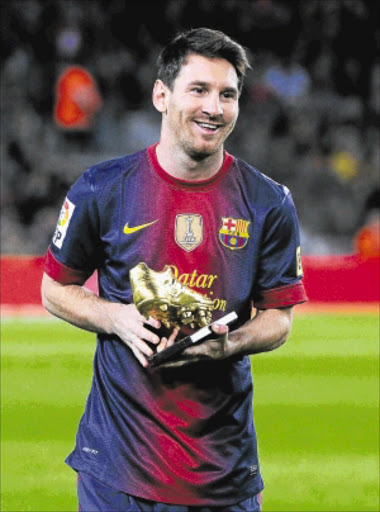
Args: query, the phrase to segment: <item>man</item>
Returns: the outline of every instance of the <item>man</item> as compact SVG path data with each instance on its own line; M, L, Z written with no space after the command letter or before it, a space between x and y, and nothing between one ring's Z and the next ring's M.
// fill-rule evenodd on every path
M79 327L98 333L92 387L78 431L76 446L66 462L79 473L78 493L81 510L115 510L227 512L260 510L259 497L264 485L260 475L252 410L253 394L249 354L272 350L284 343L291 329L293 305L307 300L303 289L297 216L289 191L223 150L223 143L235 126L244 75L249 65L243 48L219 31L201 28L178 35L160 54L152 103L163 116L160 142L137 153L96 165L85 172L68 192L47 257L42 286L43 303L49 311ZM149 357L206 324L212 318L213 335L160 366L149 365ZM99 276L99 297L81 287L96 268ZM216 321L234 310L239 320L230 329ZM252 318L252 303L258 312Z

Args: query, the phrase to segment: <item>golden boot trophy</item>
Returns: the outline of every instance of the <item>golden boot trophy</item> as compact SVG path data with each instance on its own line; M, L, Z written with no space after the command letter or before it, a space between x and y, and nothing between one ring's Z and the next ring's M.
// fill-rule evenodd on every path
M151 269L143 262L142 262L130 270L130 278L132 289L134 302L139 312L147 319L151 316L160 321L168 328L187 326L193 328L199 328L207 325L212 322L213 303L208 297L197 292L181 284L174 276L170 268L161 272L157 272Z

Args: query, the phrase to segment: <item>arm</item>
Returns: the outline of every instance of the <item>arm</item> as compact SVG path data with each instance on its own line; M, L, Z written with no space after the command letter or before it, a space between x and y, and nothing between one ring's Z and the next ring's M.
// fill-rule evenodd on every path
M281 346L287 339L291 329L293 317L293 306L285 308L262 310L257 310L255 317L250 320L237 330L230 333L227 326L218 325L216 321L212 326L213 331L217 334L216 338L211 339L187 349L173 362L169 362L162 366L173 367L204 360L220 360L235 356L253 354L273 350ZM164 344L171 345L171 340Z
M89 331L99 333L115 334L131 349L138 360L145 368L148 364L146 357L153 355L153 351L144 340L157 345L161 349L159 337L144 327L144 323L156 328L160 327L160 322L150 317L148 321L139 313L133 304L126 305L118 303L113 303L101 298L77 284L62 284L54 280L44 273L41 290L43 305L50 313L76 326ZM174 330L169 342L173 342L177 332ZM165 345L168 341L164 337L161 342Z
M227 342L227 351L229 355L245 355L252 354L274 350L285 343L290 333L293 319L293 306L279 309L258 310L254 318L250 320L239 329L231 333Z

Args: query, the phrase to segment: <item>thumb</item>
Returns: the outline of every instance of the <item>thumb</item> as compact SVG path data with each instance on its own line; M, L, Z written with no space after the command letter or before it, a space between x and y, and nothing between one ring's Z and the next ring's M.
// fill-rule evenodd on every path
M229 332L229 329L227 325L218 324L216 321L215 323L213 323L211 327L213 331L214 332L219 335L223 335Z

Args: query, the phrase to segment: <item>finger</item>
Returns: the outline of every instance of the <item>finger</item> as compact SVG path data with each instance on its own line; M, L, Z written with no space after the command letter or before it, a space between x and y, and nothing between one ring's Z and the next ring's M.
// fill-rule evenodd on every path
M144 322L148 324L157 329L159 329L161 327L161 323L160 321L156 319L151 316L150 316L147 322L145 318L144 317Z
M137 321L138 321L142 323L147 323L148 320L147 319L142 313L140 313L134 304L133 304L126 306L131 308L132 313L131 313L133 318Z
M140 338L154 344L159 344L160 340L159 336L158 336L149 330L145 328L142 326L138 326L135 330L135 334Z
M161 340L161 341L157 347L157 352L161 352L163 350L168 346L168 342L167 338L163 337Z
M187 364L186 361L182 360L176 360L178 361L173 361L162 363L164 364L159 365L159 368L178 368Z
M136 346L131 343L128 342L127 344L132 351L136 358L144 368L148 367L149 363L148 362L144 355L140 352Z
M151 316L148 317L150 318L147 318L137 310L137 309L134 305L135 320L141 323L142 324L148 324L155 328L159 329L161 326L161 322Z
M219 324L216 322L212 324L211 327L213 331L214 332L219 335L223 335L228 333L229 331L229 329L227 325Z
M180 329L179 328L175 328L172 332L167 341L167 346L169 346L173 345L178 334Z
M125 340L128 345L133 347L134 348L135 347L143 354L149 357L153 355L153 351L145 341L141 339L136 335L130 332L128 340Z

